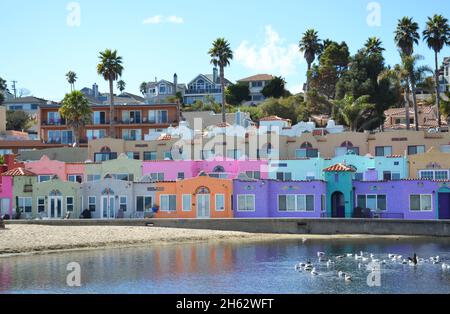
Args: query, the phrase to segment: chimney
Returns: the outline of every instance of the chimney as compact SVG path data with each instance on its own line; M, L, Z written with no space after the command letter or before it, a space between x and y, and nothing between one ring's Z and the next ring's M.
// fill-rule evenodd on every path
M218 70L215 66L213 69L213 80L214 84L217 84L218 82Z
M94 85L92 87L93 92L93 96L94 98L98 98L99 94L98 90L98 86L95 82Z
M174 90L173 94L174 93L175 96L177 92L178 82L177 74L175 73L173 77Z

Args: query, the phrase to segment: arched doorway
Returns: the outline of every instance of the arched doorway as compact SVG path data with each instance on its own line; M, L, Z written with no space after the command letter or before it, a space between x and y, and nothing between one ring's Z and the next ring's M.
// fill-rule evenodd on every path
M48 217L51 218L57 219L58 218L62 218L62 193L58 190L53 190L49 193L48 212Z
M109 188L107 188L102 191L101 200L101 217L105 219L111 219L115 218L115 194L113 190Z
M197 218L210 218L210 198L211 200L210 193L211 195L210 190L206 187L201 187L196 190L196 202Z
M345 198L343 193L338 191L337 191L332 194L331 198L332 212L332 218L345 218Z

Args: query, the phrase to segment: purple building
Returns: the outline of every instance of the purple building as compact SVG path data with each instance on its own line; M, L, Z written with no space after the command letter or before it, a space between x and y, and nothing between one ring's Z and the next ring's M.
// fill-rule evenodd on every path
M326 194L326 183L323 181L298 181L254 180L242 180L238 179L234 180L233 190L233 206L235 218L318 218L326 216L325 202Z

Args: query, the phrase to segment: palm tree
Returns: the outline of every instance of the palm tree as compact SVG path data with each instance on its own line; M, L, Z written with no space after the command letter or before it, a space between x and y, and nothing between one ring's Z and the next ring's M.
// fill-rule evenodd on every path
M447 121L447 125L450 126L450 92L448 91L447 90L444 94L446 99L443 98L441 99L442 103L440 110L440 113L446 117Z
M73 91L70 93L65 95L62 105L59 110L61 117L66 120L68 126L72 128L75 136L75 144L79 144L80 140L81 129L90 121L92 112L91 108L87 99L82 92L78 91Z
M114 105L113 82L116 81L122 74L123 69L122 62L122 57L117 55L117 50L113 51L109 49L104 50L106 51L100 52L99 56L100 62L97 66L97 73L103 76L104 79L109 82L110 98L110 136L114 137L113 121L114 117Z
M125 90L126 86L126 84L123 80L119 80L117 83L117 90L118 88L121 93Z
M438 117L438 127L441 127L440 102L439 79L439 74L438 55L439 53L445 45L450 45L450 29L449 25L448 20L441 15L434 15L432 18L428 16L428 20L426 24L426 28L423 32L423 38L427 43L428 47L435 51L435 80L436 98L436 102Z
M419 28L418 24L414 22L412 18L404 17L399 20L395 33L395 41L398 48L399 48L402 59L412 56L414 49L414 45L419 43L420 36L418 32ZM405 95L409 98L409 93L411 90L414 109L414 113L416 124L416 132L418 129L418 112L416 94L416 90L414 78L412 72L409 73L408 83L411 87L407 89L408 95ZM410 128L409 121L408 119L406 126L409 131Z
M363 119L367 113L375 108L375 105L369 103L370 96L365 95L360 97L356 99L351 95L346 95L343 99L335 101L336 110L335 112L338 116L342 118L346 124L353 131L358 131L360 128L359 124Z
M140 85L139 89L143 96L145 96L145 95L147 91L147 82L142 82Z
M313 29L309 29L304 33L302 38L299 43L300 52L304 53L304 57L307 63L307 79L305 95L305 102L306 100L306 95L309 90L310 78L311 67L316 57L316 56L320 54L323 48L321 41L318 36L318 32ZM327 45L331 42L327 41Z
M76 72L70 71L66 74L66 78L70 85L71 89L72 92L75 88L74 85L77 79L77 74L75 73Z
M368 55L377 54L382 54L384 50L386 49L382 47L382 41L377 37L371 37L366 41L364 49Z
M214 66L219 67L222 93L222 122L226 123L225 106L225 81L224 68L230 64L230 62L233 58L233 53L227 40L223 38L217 38L213 43L211 48L208 52L211 58L211 62Z

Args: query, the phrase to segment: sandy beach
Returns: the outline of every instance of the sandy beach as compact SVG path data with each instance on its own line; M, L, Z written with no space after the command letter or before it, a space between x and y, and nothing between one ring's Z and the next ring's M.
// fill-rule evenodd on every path
M345 238L360 238L360 235L338 235L334 236L308 235L256 234L241 232L206 230L176 229L149 227L103 226L55 226L33 225L7 225L6 229L0 229L0 257L21 254L35 254L56 251L90 249L137 246L160 244L169 244L208 241L264 241L288 239L322 239ZM396 235L390 238L401 238ZM365 238L371 237L366 235Z

